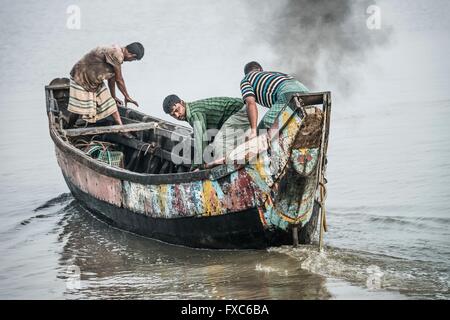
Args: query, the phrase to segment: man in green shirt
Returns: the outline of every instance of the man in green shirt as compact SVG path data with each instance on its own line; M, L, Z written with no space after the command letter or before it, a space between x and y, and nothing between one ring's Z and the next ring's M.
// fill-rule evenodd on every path
M175 95L169 95L164 99L163 106L165 113L169 114L176 119L182 121L186 121L194 128L194 162L192 166L193 170L207 167L203 162L208 162L204 154L209 138L207 134L212 132L210 130L218 130L212 145L214 152L213 159L224 158L235 146L235 141L243 138L250 127L246 109L242 99L238 98L220 97L209 98L190 102L185 102Z

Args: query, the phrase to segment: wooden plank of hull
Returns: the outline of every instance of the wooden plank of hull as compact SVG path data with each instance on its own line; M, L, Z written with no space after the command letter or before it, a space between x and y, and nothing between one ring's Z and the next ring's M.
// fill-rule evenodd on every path
M103 175L79 163L79 162L68 159L61 151L56 148L56 155L58 163L65 176L69 178L72 184L76 185L85 192L99 199L120 207L122 204L122 187L121 180Z

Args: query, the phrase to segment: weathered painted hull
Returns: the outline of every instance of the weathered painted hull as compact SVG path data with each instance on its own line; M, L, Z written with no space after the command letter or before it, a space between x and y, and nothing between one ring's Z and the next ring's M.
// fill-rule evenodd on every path
M139 235L173 244L198 248L221 249L259 249L291 243L291 236L286 232L271 232L264 230L260 222L258 210L255 208L236 213L210 217L204 217L198 218L194 217L178 218L174 219L154 218L112 205L104 201L99 200L82 191L65 177L68 186L75 198L82 203L84 207L109 224L116 227Z

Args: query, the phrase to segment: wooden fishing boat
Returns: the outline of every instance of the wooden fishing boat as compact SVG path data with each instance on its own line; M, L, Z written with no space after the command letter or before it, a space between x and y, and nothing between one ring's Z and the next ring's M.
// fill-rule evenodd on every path
M319 219L325 196L325 172L331 101L329 92L302 94L293 94L269 132L258 136L260 147L251 162L241 163L233 162L205 170L189 172L192 146L192 130L142 113L132 109L119 107L124 124L120 126L100 122L94 126L67 128L69 88L68 78L57 78L45 87L50 136L54 143L57 160L66 182L74 197L86 208L113 226L147 237L174 244L203 248L244 249L311 242L320 220L321 230L326 227L324 217ZM248 145L236 147L230 158L248 152ZM182 144L182 152L172 152Z

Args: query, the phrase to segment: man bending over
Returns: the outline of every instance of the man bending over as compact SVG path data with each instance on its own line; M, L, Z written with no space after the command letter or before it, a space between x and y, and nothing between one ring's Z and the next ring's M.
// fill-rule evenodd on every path
M117 124L123 125L118 111L117 104L121 105L122 101L117 98L115 91L116 84L123 95L125 100L125 106L129 103L139 105L128 94L122 74L121 66L124 61L133 61L142 59L144 52L144 47L139 42L135 42L124 47L120 47L116 45L103 47L98 47L89 52L79 61L74 65L70 73L70 95L68 109L71 113L81 116L86 121L90 123L94 123L111 115ZM78 116L74 118L72 116L68 125L71 126ZM104 80L108 81L109 91L106 87Z

